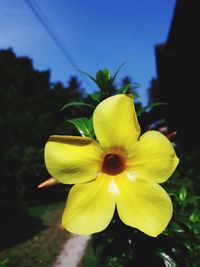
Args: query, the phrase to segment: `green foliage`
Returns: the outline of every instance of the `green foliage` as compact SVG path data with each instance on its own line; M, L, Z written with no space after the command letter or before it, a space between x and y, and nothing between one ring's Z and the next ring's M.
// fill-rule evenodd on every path
M158 254L163 260L165 266L168 267L177 267L176 263L174 261L169 255L164 252L160 251L159 253L158 251Z
M112 84L115 80L122 67L127 63L125 62L121 64L111 79Z
M106 93L108 91L110 84L110 73L108 69L103 69L105 70L99 70L96 75L96 82L99 87L102 91Z
M124 94L128 93L128 91L134 87L134 84L128 84L124 85L119 89L116 91L116 94ZM140 98L139 94L135 91L131 90L130 94L131 93L132 93L135 99L140 99Z
M98 86L102 93L106 95L110 93L114 82L118 74L121 69L125 64L124 62L123 64L121 64L115 73L113 77L111 77L110 72L108 69L100 70L96 73L96 78L95 78L91 75L88 73L84 71L80 71L84 74L89 77L92 81L96 83L97 87Z
M6 257L1 260L0 258L0 267L5 267L9 266L10 262L10 259Z
M187 196L187 189L185 187L181 187L179 190L178 195L179 193L179 199L183 202L184 202Z
M95 101L99 103L101 101L101 97L102 97L101 93L97 92L98 93L93 93L88 95Z
M74 125L81 135L81 136L94 138L94 134L93 121L91 117L91 119L85 118L87 117L83 117L81 118L77 118L68 120L68 122L72 123Z
M86 75L98 86L98 90L100 90L101 91L94 94L91 94L90 97L95 101L99 103L102 100L107 97L112 95L114 92L113 81L115 80L111 79L110 73L108 69L103 69L105 70L100 70L96 73L96 77L95 78L91 76L91 75L86 72L82 71L82 73Z
M89 77L98 87L99 92L93 93L89 95L90 98L96 102L98 102L96 104L100 103L102 100L112 95L116 94L131 93L134 95L135 99L139 99L140 98L136 91L136 87L138 87L138 86L135 82L135 84L130 83L125 80L125 82L120 89L115 89L114 82L119 72L124 65L126 63L124 63L120 65L120 66L112 77L108 69L99 70L96 74L95 78L88 73L83 71L81 72L83 73Z
M90 104L82 102L77 102L73 101L73 102L68 103L64 105L61 109L61 111L62 111L67 108L72 106L76 106L81 107L79 106L84 106L92 108L94 108L94 106Z

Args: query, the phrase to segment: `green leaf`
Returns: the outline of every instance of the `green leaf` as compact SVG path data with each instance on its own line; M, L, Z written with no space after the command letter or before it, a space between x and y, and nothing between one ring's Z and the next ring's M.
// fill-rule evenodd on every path
M0 262L0 267L6 267L10 266L10 258L4 257L6 258L1 257Z
M181 233L185 232L184 231L183 227L182 229L181 227L178 223L174 222L171 224L171 226L174 232Z
M137 92L133 91L132 93L135 99L140 99L140 96Z
M140 116L146 111L156 106L167 105L169 104L161 102L155 102L157 103L153 103L146 106L138 111L137 112L137 116L139 117Z
M92 93L94 94L89 94L89 95L94 101L99 102L100 102L101 98L101 93Z
M97 82L95 78L93 76L86 72L81 70L79 70L79 71L87 76L94 82L97 84Z
M85 106L93 108L94 108L96 107L92 105L87 103L81 102L74 102L76 101L68 103L61 108L61 112L62 111L67 108L71 106Z
M185 187L181 187L183 188L180 188L179 193L179 198L182 202L186 199L187 195L187 189Z
M163 260L166 267L177 267L177 266L174 260L166 253L161 251L161 252L158 253L159 255Z
M111 83L113 83L116 77L121 69L126 63L127 62L125 62L121 64L115 73L111 80Z
M190 216L189 219L191 222L195 222L199 221L200 217L200 211L196 210L194 211L193 212Z
M95 136L94 128L93 123L93 115L88 121L88 128L90 132L92 138L96 137Z
M45 148L43 148L39 150L39 153L43 153Z
M188 197L185 201L185 203L189 204L190 203L198 203L196 202L200 200L200 196L190 196L192 197Z
M192 247L190 243L191 242L186 241L183 243L184 245L188 250L192 251Z
M74 125L81 135L82 136L86 137L90 137L92 138L94 134L93 125L92 127L91 123L90 119L89 119L85 117L80 117L82 118L76 118L68 120L68 122L69 122Z
M110 81L110 73L108 69L103 69L105 70L99 70L96 75L96 82L100 88L101 89L104 91L106 91L109 83Z

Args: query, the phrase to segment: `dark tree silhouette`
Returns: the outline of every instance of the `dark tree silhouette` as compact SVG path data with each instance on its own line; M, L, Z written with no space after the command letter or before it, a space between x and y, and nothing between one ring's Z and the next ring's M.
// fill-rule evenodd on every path
M40 182L48 175L45 169L43 159L43 152L40 152L49 136L53 134L73 134L75 129L65 122L65 121L73 116L78 116L78 110L60 112L61 107L68 102L81 99L83 91L80 83L76 77L71 77L66 88L62 83L58 82L54 84L50 84L50 71L38 71L33 69L32 62L28 57L17 57L11 49L0 51L0 100L1 114L0 118L1 162L2 165L0 177L1 181L0 198L1 203L7 203L8 201L17 202L21 202L26 198L31 196L30 192L34 194L36 185Z

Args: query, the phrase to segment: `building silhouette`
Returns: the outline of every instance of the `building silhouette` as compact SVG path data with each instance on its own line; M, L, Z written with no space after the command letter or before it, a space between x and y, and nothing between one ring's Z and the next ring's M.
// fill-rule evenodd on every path
M155 46L157 73L157 86L152 87L150 94L153 101L159 101L168 103L168 105L159 110L159 117L164 117L171 130L177 130L177 137L181 144L184 150L190 151L200 147L200 99L199 95L200 89L200 9L198 0L177 0L168 36L166 42ZM156 114L156 109L155 107L154 111Z

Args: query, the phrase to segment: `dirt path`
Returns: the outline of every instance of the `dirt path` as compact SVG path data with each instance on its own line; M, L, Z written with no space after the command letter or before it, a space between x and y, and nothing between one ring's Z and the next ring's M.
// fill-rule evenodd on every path
M61 251L54 264L53 263L53 267L77 267L79 263L80 263L83 256L89 240L90 240L91 236L90 235L86 236L73 235L69 240L68 238L67 242L64 245L62 250Z

